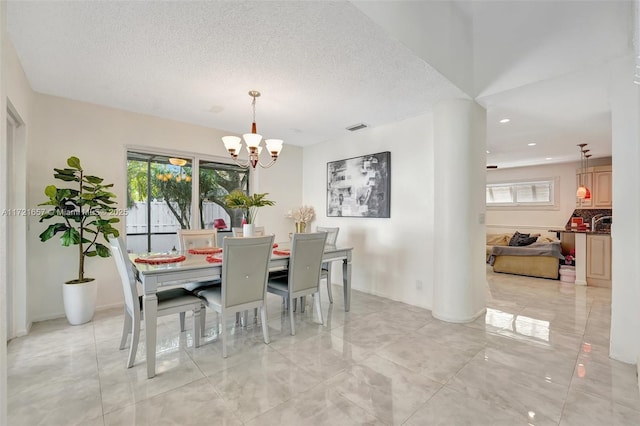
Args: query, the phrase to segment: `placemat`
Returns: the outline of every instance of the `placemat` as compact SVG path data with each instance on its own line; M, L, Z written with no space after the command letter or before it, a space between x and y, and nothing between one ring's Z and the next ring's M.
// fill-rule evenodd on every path
M136 263L156 264L177 263L186 260L186 257L182 255L174 255L161 254L157 255L151 255L147 257L137 258L135 260Z
M191 254L214 254L223 252L222 248L216 247L202 247L200 248L192 248L187 251Z

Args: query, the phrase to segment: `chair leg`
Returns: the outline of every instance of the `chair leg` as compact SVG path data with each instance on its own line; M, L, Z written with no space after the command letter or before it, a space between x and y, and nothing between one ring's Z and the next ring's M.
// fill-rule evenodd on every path
M131 343L129 353L127 364L127 368L131 368L134 365L140 333L140 321L132 317L132 325L131 329L132 335Z
M200 346L200 337L202 329L202 324L201 319L202 321L201 313L202 309L199 307L193 310L193 329L194 347L197 348Z
M294 315L294 310L290 309L289 311L290 321L291 331L291 335L295 335ZM295 299L293 299L293 303L290 295L289 297L289 303L292 304L292 303L295 304Z
M329 300L332 305L333 303L332 289L331 276L331 263L330 261L328 265L327 280L327 288Z
M316 310L317 310L320 321L320 323L324 325L323 318L323 316L321 306L320 293L319 291L316 293L314 293L313 297L315 300Z
M183 332L185 331L185 312L180 312L180 331Z
M260 310L261 312L261 317L263 336L265 344L269 344L270 342L270 338L268 330L267 317L267 312L266 303L263 303Z
M205 334L206 314L206 308L204 305L201 309L201 313L200 322L199 327L200 325L200 335L202 338Z
M222 341L222 348L223 358L227 358L226 336L226 322L224 312L222 315L221 313L222 321L221 333Z
M131 331L132 324L132 320L125 306L124 313L124 322L123 327L122 336L119 349L121 350L125 348L127 339L128 336Z
M254 319L253 323L257 325L258 319L258 308L254 308Z
M297 298L291 300L293 300L293 310L291 311L295 312L297 308ZM291 301L290 304L291 306Z
M306 297L305 296L301 296L303 297L300 297L300 303L301 307L300 308L300 312L303 313L305 312L306 301Z

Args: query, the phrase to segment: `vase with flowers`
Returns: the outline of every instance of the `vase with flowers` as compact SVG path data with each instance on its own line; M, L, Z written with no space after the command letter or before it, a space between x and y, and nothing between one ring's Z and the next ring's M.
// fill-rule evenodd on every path
M313 206L303 206L293 209L288 212L287 217L294 219L296 229L296 233L305 233L307 225L315 216L315 212Z

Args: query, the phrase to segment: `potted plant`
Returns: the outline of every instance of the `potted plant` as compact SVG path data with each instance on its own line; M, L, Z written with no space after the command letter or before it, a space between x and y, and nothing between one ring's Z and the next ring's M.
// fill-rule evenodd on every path
M85 277L85 257L110 257L110 250L98 241L100 234L106 241L109 235L119 236L118 230L111 225L120 221L117 217L104 218L105 215L113 214L116 195L108 191L114 184L103 184L103 179L95 176L85 175L78 158L73 156L67 159L68 168L54 168L54 178L71 183L69 188L59 188L54 185L48 185L44 191L49 200L40 204L42 206L51 206L51 210L42 215L40 222L52 219L56 221L38 236L43 243L59 234L61 243L64 247L77 246L78 260L77 278L65 282L63 286L63 300L67 319L73 325L83 324L91 320L95 310L97 291L97 285L94 278Z
M233 191L225 197L226 206L231 209L241 209L243 213L246 222L243 226L243 236L249 237L254 235L255 218L256 218L258 212L258 208L266 206L272 206L276 203L265 198L269 194L267 193L248 195L243 191L238 189Z

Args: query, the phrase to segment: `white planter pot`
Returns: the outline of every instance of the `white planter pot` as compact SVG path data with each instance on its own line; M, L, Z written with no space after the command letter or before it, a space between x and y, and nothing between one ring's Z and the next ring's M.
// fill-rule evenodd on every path
M255 225L253 224L244 224L243 227L243 237L253 237L254 235Z
M77 284L63 284L63 299L66 317L71 325L78 325L83 324L92 320L95 310L97 295L97 282L93 280L89 282Z

